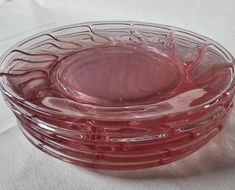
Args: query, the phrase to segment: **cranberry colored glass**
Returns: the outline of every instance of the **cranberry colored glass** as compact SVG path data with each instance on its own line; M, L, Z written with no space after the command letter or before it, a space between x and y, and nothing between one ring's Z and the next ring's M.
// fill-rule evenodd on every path
M66 26L49 30L36 35L19 43L12 48L2 57L0 71L2 93L7 103L14 113L25 136L39 149L59 159L83 166L99 169L139 169L163 165L185 157L203 146L223 128L231 110L234 93L234 59L224 48L217 43L203 36L188 31L173 27L146 23L130 22L93 22Z

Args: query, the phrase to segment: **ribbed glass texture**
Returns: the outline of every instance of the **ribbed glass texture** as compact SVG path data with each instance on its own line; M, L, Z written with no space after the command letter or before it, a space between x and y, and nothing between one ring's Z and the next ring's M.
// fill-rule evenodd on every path
M163 165L185 157L203 146L223 128L231 111L234 94L234 59L224 48L214 41L195 33L174 27L147 23L129 22L94 22L70 25L46 31L31 37L17 44L2 56L0 70L0 85L2 93L7 103L14 113L25 136L39 149L59 159L79 165L97 169L139 169Z

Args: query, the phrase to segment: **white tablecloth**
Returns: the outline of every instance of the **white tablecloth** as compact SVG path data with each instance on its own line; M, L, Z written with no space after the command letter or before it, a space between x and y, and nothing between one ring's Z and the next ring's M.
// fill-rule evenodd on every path
M205 189L232 190L235 186L235 111L232 112L231 118L228 127L203 148L190 156L177 162L161 167L145 170L116 172L94 171L65 163L49 156L34 148L24 137L18 128L15 119L13 115L0 97L0 190L49 190L53 189L60 190L104 190L108 189L131 190L155 189L174 190ZM131 20L153 22L177 26L203 34L219 42L235 56L235 4L233 0L177 0L173 1L169 0L63 0L0 0L0 55L8 48L19 40L36 32L47 28L65 23L69 23L100 20Z

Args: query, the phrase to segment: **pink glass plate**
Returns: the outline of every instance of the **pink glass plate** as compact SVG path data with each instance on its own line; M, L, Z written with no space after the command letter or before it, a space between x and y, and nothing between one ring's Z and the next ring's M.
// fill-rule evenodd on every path
M232 102L234 95L234 59L221 45L201 35L174 27L147 23L131 22L94 22L70 25L49 30L31 37L17 44L4 55L1 60L0 74L1 80L0 85L4 98L14 113L25 136L39 149L55 157L75 164L98 169L139 169L163 165L185 157L203 146L223 128L232 107Z

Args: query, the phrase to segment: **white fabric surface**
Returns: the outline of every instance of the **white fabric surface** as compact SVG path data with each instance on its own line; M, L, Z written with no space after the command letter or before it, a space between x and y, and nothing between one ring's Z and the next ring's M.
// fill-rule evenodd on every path
M40 190L44 189L48 190L52 189L61 190L94 190L118 189L127 190L150 190L154 189L175 190L203 189L226 190L234 189L235 183L235 108L232 113L229 125L222 132L203 148L190 156L177 162L161 167L146 170L117 172L94 171L65 163L49 156L34 148L24 137L18 128L16 124L15 118L2 99L0 97L0 190ZM235 56L235 15L234 17L235 4L233 0L177 0L173 1L169 0L71 0L0 0L0 55L8 48L16 42L27 36L36 32L47 28L65 23L69 23L99 20L132 20L153 22L177 26L203 34L219 42Z

